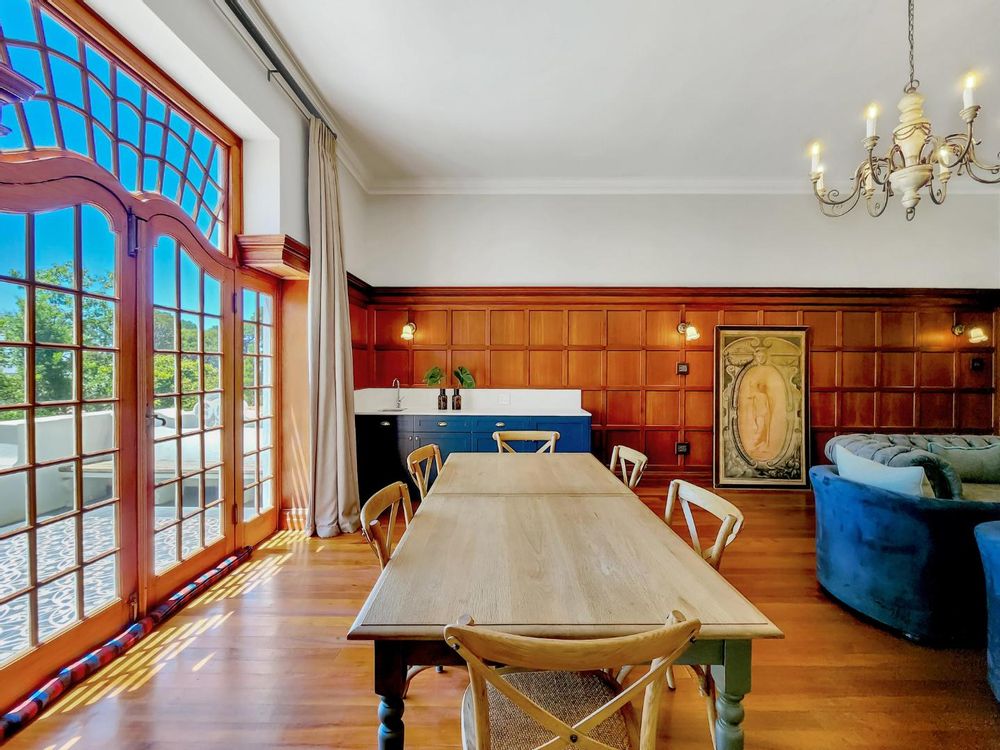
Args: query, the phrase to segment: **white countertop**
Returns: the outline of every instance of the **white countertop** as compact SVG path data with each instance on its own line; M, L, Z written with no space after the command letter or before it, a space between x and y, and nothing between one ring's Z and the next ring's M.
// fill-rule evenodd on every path
M401 388L399 392L402 398L402 411L390 410L396 404L396 388L369 388L355 391L355 413L361 415L465 416L528 417L587 417L592 415L581 407L582 395L581 390L565 389L495 389L479 388L462 390L463 408L458 411L437 409L438 388L429 387L417 388ZM453 389L448 387L447 392L450 406Z

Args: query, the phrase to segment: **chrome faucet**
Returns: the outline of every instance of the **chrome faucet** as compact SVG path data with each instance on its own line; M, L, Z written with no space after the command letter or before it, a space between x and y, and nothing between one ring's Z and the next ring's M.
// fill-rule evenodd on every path
M392 381L392 385L396 390L396 404L395 408L399 411L402 407L401 406L403 398L402 398L400 390L400 382L398 378L397 378Z

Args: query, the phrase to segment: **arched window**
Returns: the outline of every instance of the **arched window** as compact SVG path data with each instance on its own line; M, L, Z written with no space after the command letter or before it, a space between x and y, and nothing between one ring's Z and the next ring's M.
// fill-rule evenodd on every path
M116 177L132 193L156 193L179 205L215 249L225 250L228 235L226 223L229 186L227 146L88 40L69 28L52 14L28 0L4 0L0 12L0 60L39 86L39 93L29 101L2 109L2 123L10 132L0 137L0 152L66 150L91 159Z

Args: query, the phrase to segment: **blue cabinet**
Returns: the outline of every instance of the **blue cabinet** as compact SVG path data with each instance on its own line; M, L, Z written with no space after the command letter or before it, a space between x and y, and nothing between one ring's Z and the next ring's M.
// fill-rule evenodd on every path
M491 435L498 430L535 430L556 431L560 433L556 452L591 452L591 420L589 416L569 417L496 416L462 415L450 411L436 415L357 415L356 422L359 485L362 503L377 490L396 481L408 481L413 496L417 498L417 490L410 480L404 464L408 454L421 446L433 443L438 445L445 460L452 452L496 452L496 444ZM539 445L523 445L523 450L537 450Z

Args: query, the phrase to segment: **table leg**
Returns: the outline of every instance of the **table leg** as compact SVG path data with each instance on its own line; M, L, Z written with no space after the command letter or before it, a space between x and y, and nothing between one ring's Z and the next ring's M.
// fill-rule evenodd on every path
M378 735L378 750L404 750L404 725L402 720L404 709L403 693L405 688L407 667L404 650L398 643L389 641L376 641L374 645L375 651L375 692L380 698L378 713L380 724Z
M744 734L742 726L745 712L741 702L750 689L751 657L751 641L725 641L724 664L712 666L712 674L716 684L717 693L716 704L717 715L716 724L716 750L744 750Z

